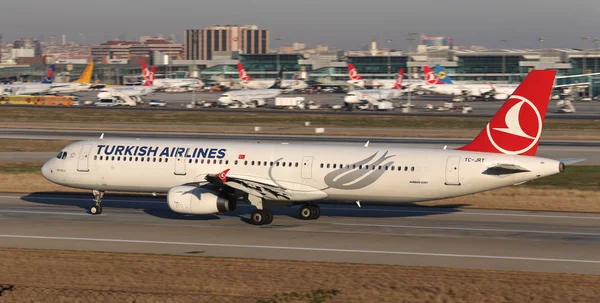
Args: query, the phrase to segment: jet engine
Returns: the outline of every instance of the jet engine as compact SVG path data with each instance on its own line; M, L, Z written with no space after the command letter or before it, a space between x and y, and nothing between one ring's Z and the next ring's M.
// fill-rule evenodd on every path
M229 198L225 195L202 187L186 186L177 186L172 188L168 192L167 199L169 207L173 212L188 214L213 214L235 210L236 206L236 202L235 198Z

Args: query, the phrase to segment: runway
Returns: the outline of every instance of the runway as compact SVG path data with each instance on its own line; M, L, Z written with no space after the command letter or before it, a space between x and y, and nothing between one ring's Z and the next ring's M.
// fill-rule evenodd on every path
M342 205L322 205L322 217L315 221L303 221L296 218L297 208L274 208L275 219L272 225L259 227L248 224L247 217L252 208L248 205L240 205L235 213L202 216L178 215L168 210L164 198L147 196L106 196L104 214L97 216L88 215L84 208L91 204L92 195L64 194L37 194L22 196L11 194L0 194L0 247L9 247L191 255L338 262L461 267L466 268L504 269L552 272L600 274L600 214L541 212L464 210L456 208L397 207Z

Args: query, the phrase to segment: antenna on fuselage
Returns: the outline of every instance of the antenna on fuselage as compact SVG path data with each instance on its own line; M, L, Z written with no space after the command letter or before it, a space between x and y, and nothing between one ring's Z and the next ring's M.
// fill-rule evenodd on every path
M368 147L370 142L371 141L367 141L364 146L364 147Z
M102 133L99 139L102 140L104 137L104 133Z
M447 149L447 145L446 144L443 148L445 151Z

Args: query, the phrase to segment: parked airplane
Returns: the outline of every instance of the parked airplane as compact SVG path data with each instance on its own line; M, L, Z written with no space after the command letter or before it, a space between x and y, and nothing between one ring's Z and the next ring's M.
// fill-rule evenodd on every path
M272 87L275 83L276 79L254 79L249 76L241 62L238 62L238 69L240 85L245 89L266 89ZM287 90L303 90L308 88L310 86L303 80L297 79L286 80L281 77L281 81L280 88Z
M153 83L152 78L149 74L144 74L144 83L140 86L114 86L106 87L99 92L97 96L98 99L119 99L123 101L127 105L134 106L141 101L143 96L149 95L155 91L155 87L153 87ZM151 73L155 73L156 67L152 67Z
M190 78L165 79L159 79L155 78L155 67L153 70L149 70L147 65L143 60L141 63L143 75L144 79L148 78L152 80L152 85L159 89L174 88L200 88L204 87L204 83L200 79Z
M52 64L48 69L45 77L41 83L24 83L6 84L0 85L0 94L5 95L36 95L45 94L49 92L53 87L51 83L54 67Z
M564 171L566 165L583 160L570 159L563 162L535 156L556 72L549 70L537 70L531 72L511 97L472 142L455 150L365 146L256 143L171 139L146 139L104 138L73 143L67 146L41 168L43 176L51 182L75 188L94 190L95 202L89 209L91 214L101 214L103 209L102 201L105 191L118 191L166 193L169 207L175 212L187 214L214 214L234 210L239 199L257 207L251 214L251 222L257 225L270 224L274 216L266 205L279 203L284 205L301 204L300 219L317 219L320 215L319 202L334 201L358 204L372 202L394 204L450 198L520 184Z
M53 84L51 89L47 93L54 94L70 94L82 91L87 90L91 87L91 80L93 71L94 63L90 62L86 67L80 77L76 80L72 82L66 83L52 83L52 78L47 79L48 83ZM50 67L53 69L53 66Z
M348 92L344 98L347 107L351 105L369 103L374 108L380 110L388 110L394 108L389 100L399 98L404 93L408 91L402 87L403 83L404 69L401 67L394 85L391 89L370 89L356 90Z
M514 84L454 84L448 75L440 68L440 72L437 74L443 76L443 82L436 75L428 66L424 66L424 71L428 85L422 86L422 89L436 93L445 95L470 97L475 98L492 98L496 100L504 100L514 92L518 85ZM450 84L436 85L446 82Z
M377 79L367 80L363 79L356 68L352 63L348 63L348 70L349 80L346 82L354 86L363 88L368 87L372 87L375 89L392 89L397 83L397 81L392 79Z
M242 107L253 107L264 106L266 103L266 99L273 99L281 95L282 91L281 89L282 76L282 72L280 71L273 85L267 89L245 89L233 91L229 91L221 95L217 101L222 105L229 106L236 105Z

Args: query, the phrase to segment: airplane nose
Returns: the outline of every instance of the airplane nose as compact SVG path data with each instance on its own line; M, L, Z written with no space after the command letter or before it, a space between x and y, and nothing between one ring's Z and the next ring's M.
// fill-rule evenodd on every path
M51 178L54 172L52 168L49 166L52 166L48 163L51 161L47 161L43 166L42 165L41 172L44 178L51 181Z

